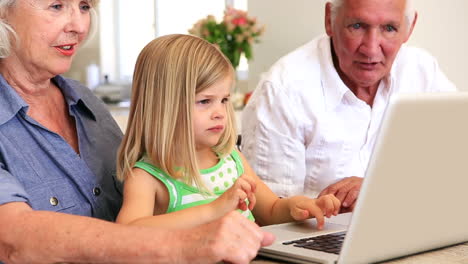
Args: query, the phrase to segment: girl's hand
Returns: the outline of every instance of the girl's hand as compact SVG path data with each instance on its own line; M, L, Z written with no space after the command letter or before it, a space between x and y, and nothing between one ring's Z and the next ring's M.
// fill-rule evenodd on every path
M340 201L332 194L328 194L316 199L312 199L304 196L296 196L290 198L290 213L293 219L298 221L307 219L313 217L315 217L317 221L318 229L322 229L324 224L324 216L329 218L333 215L337 215L340 209Z
M224 193L214 201L212 203L215 208L217 213L223 215L233 210L240 209L244 211L248 209L251 210L254 208L256 201L255 193L256 185L255 181L249 177L245 174L244 174L236 180L233 186L232 186ZM246 203L245 199L249 199L249 204Z

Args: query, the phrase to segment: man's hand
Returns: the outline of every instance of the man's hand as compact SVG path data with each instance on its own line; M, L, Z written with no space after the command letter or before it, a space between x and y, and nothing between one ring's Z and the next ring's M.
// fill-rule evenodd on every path
M329 194L333 194L341 201L341 206L340 213L351 212L353 211L356 203L357 197L358 197L363 180L362 177L351 176L353 177L348 177L341 180L329 186L322 190L318 196L319 197Z
M179 238L179 242L183 244L179 249L180 258L177 261L181 263L214 263L222 261L241 264L250 262L257 254L260 247L271 245L275 239L273 235L263 231L253 222L249 220L236 211L232 211L223 217L210 223L191 229L180 230L185 233Z

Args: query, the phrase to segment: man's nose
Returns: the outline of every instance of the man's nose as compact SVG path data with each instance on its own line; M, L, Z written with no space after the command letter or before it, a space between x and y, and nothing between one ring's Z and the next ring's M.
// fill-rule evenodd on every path
M359 50L363 55L371 59L377 57L381 52L381 42L382 38L381 34L378 29L374 28L367 30L362 39L362 42L360 47Z

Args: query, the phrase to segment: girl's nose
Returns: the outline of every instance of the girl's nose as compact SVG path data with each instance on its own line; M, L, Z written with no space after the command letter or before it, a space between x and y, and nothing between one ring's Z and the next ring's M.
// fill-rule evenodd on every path
M223 104L219 104L221 105L217 106L215 110L213 111L212 116L213 119L223 119L225 116L225 105Z

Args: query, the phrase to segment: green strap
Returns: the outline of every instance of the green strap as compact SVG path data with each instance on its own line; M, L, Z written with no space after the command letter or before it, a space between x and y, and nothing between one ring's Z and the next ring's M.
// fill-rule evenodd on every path
M238 174L239 178L244 172L244 168L242 164L242 160L237 150L235 148L231 153L231 155L235 161Z

